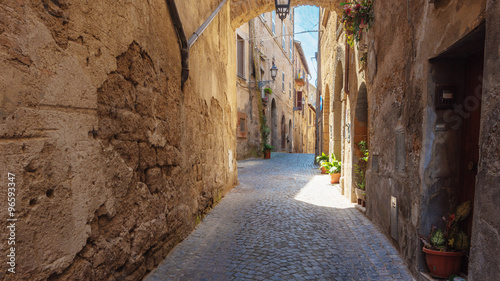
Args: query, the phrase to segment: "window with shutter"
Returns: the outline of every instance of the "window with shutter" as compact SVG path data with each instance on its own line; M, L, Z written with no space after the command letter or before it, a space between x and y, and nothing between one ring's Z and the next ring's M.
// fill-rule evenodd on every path
M239 36L237 36L237 57L238 71L238 75L243 78L244 78L244 60L245 56L244 55L245 53L244 48L244 44L245 42L243 38Z

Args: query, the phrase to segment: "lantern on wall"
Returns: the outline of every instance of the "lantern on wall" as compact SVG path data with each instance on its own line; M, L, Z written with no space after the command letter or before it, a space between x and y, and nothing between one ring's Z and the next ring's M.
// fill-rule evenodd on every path
M274 81L277 75L278 69L275 65L273 61L273 65L271 69L270 68L271 73L271 77Z
M282 21L285 20L290 10L290 4L291 0L275 0L275 9L278 16Z

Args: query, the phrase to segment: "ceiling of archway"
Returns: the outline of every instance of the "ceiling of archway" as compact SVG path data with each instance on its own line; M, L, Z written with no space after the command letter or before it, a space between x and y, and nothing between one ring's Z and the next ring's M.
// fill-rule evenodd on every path
M267 12L274 10L274 0L231 0L231 19L233 28L236 28L247 22L251 19L256 17L261 14ZM340 3L346 0L291 0L291 6L312 5L339 11Z

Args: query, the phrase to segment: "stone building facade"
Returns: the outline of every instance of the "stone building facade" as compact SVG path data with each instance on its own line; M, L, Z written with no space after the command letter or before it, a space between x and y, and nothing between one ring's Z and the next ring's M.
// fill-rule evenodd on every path
M253 156L260 155L261 145L259 115L260 111L266 117L268 126L271 130L269 142L275 147L275 151L294 152L304 152L308 149L307 143L314 139L314 129L307 126L306 117L309 109L308 105L302 107L302 97L307 101L309 97L307 79L309 72L300 44L293 39L294 11L292 8L290 14L283 22L278 18L274 11L262 14L236 29L237 59L238 72L237 77L237 99L239 119L237 127L238 141L238 160ZM275 80L272 80L270 70L274 64L279 69ZM272 89L272 94L264 92L266 88ZM302 75L300 79L294 79L298 74ZM300 94L300 102L297 95Z
M471 247L464 260L463 272L468 274L468 280L486 280L500 275L497 263L500 222L495 215L500 210L492 194L498 193L500 153L498 146L500 113L497 108L500 103L498 71L500 59L500 30L499 26L500 4L496 1L463 2L459 1L415 1L397 7L385 2L375 2L373 6L375 19L369 32L365 33L360 43L354 48L346 47L344 31L334 10L322 9L320 23L323 31L320 40L321 75L320 90L323 96L323 137L320 143L324 151L340 153L343 163L343 193L354 201L356 181L355 164L360 155L357 145L361 140L367 141L370 154L366 174L366 215L380 227L400 250L419 280L427 280L425 275L427 271L419 235L428 235L431 227L444 215L451 213L458 204L467 200L473 201L473 212L463 226L471 238ZM359 61L365 52L368 57L365 67ZM336 148L339 137L341 146Z
M310 100L315 98L314 88L310 88L311 84L309 82L310 72L304 52L300 41L295 41L294 56L294 125L294 151L300 153L314 153L315 131L315 127L314 123L315 117L315 113L313 119L313 107Z

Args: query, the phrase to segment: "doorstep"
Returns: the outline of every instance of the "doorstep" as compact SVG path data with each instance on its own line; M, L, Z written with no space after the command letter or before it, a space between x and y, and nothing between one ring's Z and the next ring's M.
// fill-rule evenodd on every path
M432 277L428 272L424 272L420 271L420 275L418 280L421 281L445 281L449 279L437 279ZM467 276L462 273L459 275L466 280L467 280Z
M355 208L364 214L366 214L366 207L362 207L361 205L357 204L355 204Z

